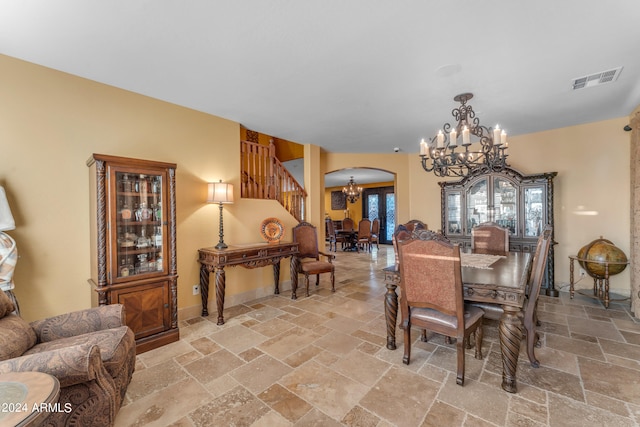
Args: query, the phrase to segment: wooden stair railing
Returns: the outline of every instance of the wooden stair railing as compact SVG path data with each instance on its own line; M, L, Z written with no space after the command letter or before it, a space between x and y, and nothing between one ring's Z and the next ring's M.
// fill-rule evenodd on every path
M272 142L267 146L247 141L241 141L241 197L248 198L277 200L291 215L299 221L303 221L305 215L304 206L307 193L275 155L275 146Z

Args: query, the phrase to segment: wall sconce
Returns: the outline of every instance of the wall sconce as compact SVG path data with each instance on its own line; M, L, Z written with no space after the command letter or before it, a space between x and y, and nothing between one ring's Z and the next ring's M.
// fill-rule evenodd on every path
M228 247L224 242L223 217L223 204L230 204L234 202L233 193L233 185L228 183L223 183L221 180L217 183L208 183L208 190L207 203L218 203L220 212L219 229L219 241L215 248L218 249L225 249Z

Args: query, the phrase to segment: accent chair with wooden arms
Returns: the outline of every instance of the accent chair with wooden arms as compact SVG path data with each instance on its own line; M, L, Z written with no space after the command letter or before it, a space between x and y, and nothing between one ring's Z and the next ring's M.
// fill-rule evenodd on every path
M305 275L306 296L309 296L309 275L316 275L316 286L319 286L320 274L326 273L330 273L331 287L332 292L335 292L335 279L334 275L335 267L331 262L336 256L318 250L318 243L316 227L309 223L303 221L293 228L293 241L298 243L299 252L294 258L296 265L296 271ZM326 261L320 259L320 256L326 257Z
M399 257L402 316L402 325L404 329L404 351L403 362L409 365L411 352L411 330L413 326L430 330L443 335L456 338L457 366L456 384L464 385L465 361L465 344L470 338L470 334L475 332L475 359L482 359L482 322L484 313L482 309L464 305L460 253L459 246L448 243L443 236L428 230L414 232L410 239L398 242Z
M360 221L358 225L358 230L357 243L358 247L366 248L370 251L371 250L370 246L371 226L371 221L365 218Z
M379 241L380 225L380 221L377 217L372 221L371 226L371 235L369 240L369 244L371 245L375 242L377 250L378 248L379 250Z
M478 253L495 254L509 252L509 229L502 227L494 222L485 222L471 229L471 247L473 252Z
M547 225L538 239L534 256L532 262L532 266L526 292L527 298L525 302L523 321L526 337L526 344L527 354L532 367L536 368L540 366L535 354L534 349L539 343L539 336L537 332L537 303L541 288L552 238L551 239L553 229L551 225ZM501 305L497 304L478 302L472 302L470 305L483 309L487 318L499 321L503 313Z

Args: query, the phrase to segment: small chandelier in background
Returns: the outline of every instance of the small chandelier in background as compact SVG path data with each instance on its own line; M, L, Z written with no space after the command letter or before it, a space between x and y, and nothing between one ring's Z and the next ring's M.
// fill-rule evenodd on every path
M509 165L506 162L508 145L506 138L507 134L497 126L492 129L481 125L472 107L466 103L473 97L473 93L464 93L453 98L462 105L451 111L458 124L445 123L442 129L428 142L423 139L420 144L420 154L422 166L426 172L433 172L439 177L454 176L464 177L477 168L485 168L491 171L498 171ZM475 136L479 140L471 142L471 136ZM479 146L472 148L473 142L479 142ZM462 141L457 141L459 136Z
M346 196L347 200L351 203L355 203L359 198L363 190L362 187L357 186L357 185L354 181L353 176L351 176L349 181L342 191Z

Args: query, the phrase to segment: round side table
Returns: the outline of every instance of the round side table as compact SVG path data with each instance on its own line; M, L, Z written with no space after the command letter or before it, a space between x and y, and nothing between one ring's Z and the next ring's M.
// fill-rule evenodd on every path
M0 425L23 426L39 425L49 414L52 409L53 404L57 402L59 396L60 388L58 379L51 375L40 372L13 372L0 375Z

